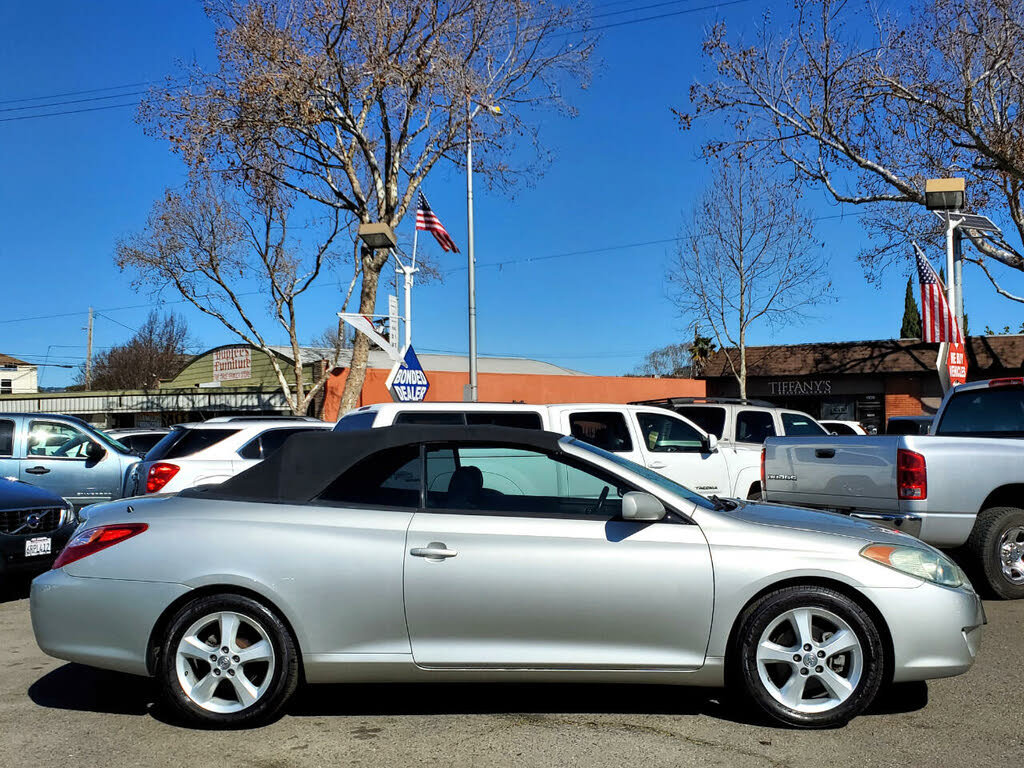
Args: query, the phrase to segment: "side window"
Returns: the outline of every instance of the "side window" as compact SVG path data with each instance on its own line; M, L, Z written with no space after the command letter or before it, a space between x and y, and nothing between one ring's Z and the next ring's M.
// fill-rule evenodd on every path
M287 428L285 429L274 429L268 430L252 440L238 451L239 455L248 459L264 459L280 448L286 439L292 435L311 430L300 428Z
M783 429L786 436L818 436L827 434L812 418L806 415L798 413L781 413Z
M336 424L333 431L338 432L359 430L372 428L375 419L377 414L374 410L368 412L354 413L350 413L340 419Z
M14 421L4 419L0 421L0 457L13 457L14 428Z
M468 425L491 425L539 430L543 428L540 414L535 412L512 411L514 412L466 412L465 417Z
M422 472L422 462L418 444L381 451L361 461L339 476L318 496L318 500L335 503L377 506L406 509L415 509L419 507Z
M776 436L772 412L764 411L754 411L748 410L739 412L736 419L736 441L761 444L769 437Z
M456 425L461 425L465 424L465 416L461 413L450 413L430 411L405 411L397 413L393 423L397 425L402 424Z
M645 449L652 452L689 452L700 451L703 446L702 436L698 431L685 422L668 413L640 412L637 417Z
M834 434L844 436L857 434L853 429L853 428L847 425L839 423L834 423L828 426L828 427Z
M619 412L578 412L570 414L569 421L571 435L582 441L611 452L627 452L633 449L632 442L629 434L624 415Z
M506 447L461 446L429 448L426 455L426 472L428 480L427 508L524 516L568 515L612 517L621 514L621 497L630 488L622 487L618 481L593 469L583 469L542 452Z
M27 456L79 459L85 459L88 445L92 441L85 433L73 426L63 423L40 421L31 421L29 428L27 451Z
M676 408L678 413L699 426L707 433L715 436L719 439L723 438L726 413L724 408L695 405L693 406L681 406Z

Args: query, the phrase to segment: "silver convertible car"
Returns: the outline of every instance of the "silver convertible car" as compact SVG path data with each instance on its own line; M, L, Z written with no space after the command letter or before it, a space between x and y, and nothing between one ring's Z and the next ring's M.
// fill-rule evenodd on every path
M177 496L125 499L95 508L50 570L32 583L31 614L38 646L53 657L155 678L170 708L187 722L233 727L267 721L281 712L301 679L309 683L443 681L639 682L728 687L781 723L811 728L840 724L866 709L884 684L963 674L974 661L985 619L982 604L957 566L939 552L911 537L842 516L776 506L705 498L647 469L573 438L537 431L499 427L422 425L341 433L295 435L265 462L221 484L182 491Z

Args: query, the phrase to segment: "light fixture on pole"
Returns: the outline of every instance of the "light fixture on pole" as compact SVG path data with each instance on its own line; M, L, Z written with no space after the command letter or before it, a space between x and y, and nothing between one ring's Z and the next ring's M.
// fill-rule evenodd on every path
M372 223L360 223L358 230L358 235L365 245L373 250L392 249L397 246L397 240L393 231L386 223L374 222Z

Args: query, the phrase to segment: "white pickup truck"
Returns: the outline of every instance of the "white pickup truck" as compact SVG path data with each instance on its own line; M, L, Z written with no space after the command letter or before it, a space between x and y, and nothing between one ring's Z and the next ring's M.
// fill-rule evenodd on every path
M841 512L890 524L940 548L963 548L973 577L1003 598L1024 599L1024 378L1004 378L961 385L948 393L933 421L932 434L852 437L770 438L765 443L763 463L765 498L769 501Z
M603 403L546 405L456 402L452 403L389 403L369 405L349 412L335 425L335 431L374 428L402 424L487 424L545 430L572 436L643 465L706 496L747 498L760 495L760 461L757 452L721 450L714 435L709 435L692 422L664 408Z

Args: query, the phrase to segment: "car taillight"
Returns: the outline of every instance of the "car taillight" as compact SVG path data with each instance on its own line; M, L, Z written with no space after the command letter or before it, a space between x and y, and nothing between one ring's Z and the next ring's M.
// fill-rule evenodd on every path
M181 467L169 463L159 462L154 464L149 468L147 476L146 489L146 493L158 493L178 472Z
M68 543L54 562L53 569L58 569L137 535L148 529L148 524L142 523L131 523L100 526L83 531L75 535Z
M927 498L927 478L925 457L919 453L899 448L897 456L897 476L898 496L899 500L921 500Z
M760 462L760 474L762 498L766 498L765 494L766 490L766 470L765 466L766 456L766 447L762 447Z

